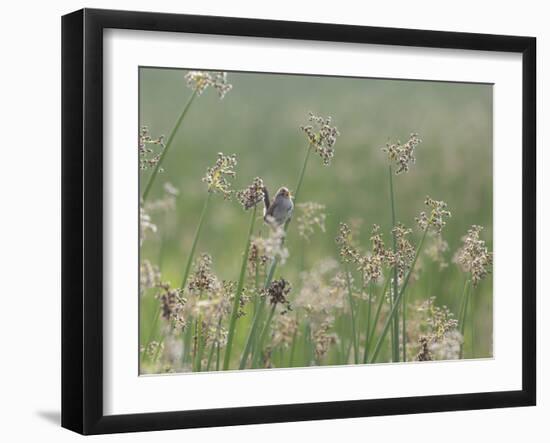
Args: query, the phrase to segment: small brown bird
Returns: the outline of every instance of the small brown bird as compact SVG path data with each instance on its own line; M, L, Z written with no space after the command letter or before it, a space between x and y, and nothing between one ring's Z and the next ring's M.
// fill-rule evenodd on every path
M291 218L294 206L290 192L287 187L281 187L277 192L272 202L270 203L269 195L267 190L264 186L263 190L264 192L264 204L265 208L264 213L264 218L265 222L273 226L279 226L283 225Z

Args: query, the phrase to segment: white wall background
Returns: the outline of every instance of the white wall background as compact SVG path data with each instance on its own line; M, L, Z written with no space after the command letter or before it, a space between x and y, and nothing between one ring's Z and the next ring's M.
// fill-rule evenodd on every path
M550 34L544 2L529 0L509 2L485 2L466 0L451 3L425 0L373 3L344 0L333 2L280 0L269 2L243 0L196 2L145 1L141 0L82 1L53 0L48 2L4 2L2 8L0 90L0 128L1 132L0 179L1 216L0 221L0 338L0 439L7 442L30 441L76 441L84 438L59 427L60 401L60 15L82 7L128 9L367 25L537 36L538 40L538 147L541 155L546 124L550 119L550 93L543 87L542 78L550 76ZM547 441L550 437L550 388L545 376L550 369L549 352L550 329L544 314L550 304L543 296L550 288L548 283L539 278L539 407L528 408L328 421L120 435L96 437L94 441L162 442L191 440L232 442L333 441L344 439L367 441L395 441L399 439L428 442L445 440L445 443L471 441ZM539 226L548 223L550 206L548 182L541 170L550 171L549 156L539 155L539 194L546 196L545 203L539 195ZM550 242L549 233L539 232L539 275L548 267Z

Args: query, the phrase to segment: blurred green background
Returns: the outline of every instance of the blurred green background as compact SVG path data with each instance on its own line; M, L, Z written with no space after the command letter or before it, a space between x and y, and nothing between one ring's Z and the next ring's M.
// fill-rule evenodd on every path
M438 304L448 305L457 315L465 277L451 259L471 224L485 226L482 236L492 252L492 85L481 84L241 73L228 73L228 80L234 87L221 101L212 87L196 98L177 135L150 196L150 201L163 195L163 182L168 181L180 190L176 210L168 219L152 217L160 232L143 243L142 257L160 265L164 279L178 285L206 194L206 186L201 181L207 167L214 163L218 152L237 155L239 163L233 189L245 188L256 175L262 177L272 194L281 186L295 187L307 146L306 137L299 127L307 122L308 112L332 117L341 134L336 143L336 153L331 165L325 168L316 153L310 158L299 201L315 201L326 206L326 234L316 232L304 248L294 226L290 225L287 243L291 257L277 274L298 283L300 270L312 268L325 257L339 257L335 239L339 221L363 220L359 241L367 249L371 224L379 223L389 246L391 218L388 182L388 161L381 149L388 141L407 141L411 132L417 132L423 141L416 150L417 161L408 172L394 178L397 220L410 227L414 227L414 218L423 209L426 195L448 203L452 216L442 234L450 247L445 256L450 265L441 271L426 258L420 278L410 289L409 302L435 296ZM210 253L214 261L213 268L221 279L237 280L249 217L236 201L227 202L217 194L212 200L197 251ZM140 68L140 126L148 126L152 137L167 135L192 92L185 84L185 71L176 69ZM492 279L489 275L476 289L473 296L474 332L466 331L465 352L478 357L492 356ZM155 300L143 299L141 337L148 335L147 319L154 317ZM141 186L147 182L148 171L141 174ZM412 239L419 241L419 232L416 228Z

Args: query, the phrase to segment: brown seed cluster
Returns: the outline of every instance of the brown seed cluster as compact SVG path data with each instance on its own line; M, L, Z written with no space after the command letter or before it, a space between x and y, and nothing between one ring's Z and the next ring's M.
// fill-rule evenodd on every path
M196 294L210 293L219 287L219 283L217 278L213 273L211 269L212 259L210 255L204 252L200 257L195 266L195 271L191 277L188 287L189 291Z
M182 290L178 288L179 289L172 288L169 283L161 283L159 286L161 291L157 296L160 300L162 317L167 321L171 322L173 328L177 330L183 330L186 325L186 321L184 313L184 310L187 300L182 297Z
M259 177L255 177L251 185L244 189L236 192L237 199L242 205L245 210L247 210L255 206L264 199L264 181Z
M237 164L237 159L235 154L227 156L222 153L218 153L218 156L215 165L207 169L206 176L201 180L208 185L208 192L223 194L224 199L229 199L232 193L231 186L228 178L234 178L236 174L234 169Z
M272 306L278 305L282 305L284 307L282 312L283 314L291 310L291 306L287 296L292 289L290 283L281 277L279 280L274 280L267 288L262 291L262 295L267 298Z
M427 196L424 204L430 208L429 215L425 212L421 212L419 216L415 219L422 230L426 230L429 228L436 233L441 233L443 228L446 224L445 218L451 218L451 213L448 209L448 205L443 201L438 201Z
M311 124L302 126L300 128L306 135L310 144L321 157L325 166L330 165L330 161L334 156L334 146L336 142L336 139L340 134L337 128L332 126L332 119L330 116L326 118L316 116L310 112L308 119Z
M354 245L352 239L352 232L349 226L345 222L340 222L338 234L336 238L336 242L340 247L340 256L342 260L347 263L356 263L358 260L360 255L357 249Z
M187 86L193 90L199 95L200 95L210 86L216 89L220 99L223 99L228 92L232 89L232 85L227 82L227 73L218 71L206 72L208 71L189 71L185 76Z
M416 160L414 154L415 149L422 141L416 133L412 133L407 142L403 144L399 141L396 143L387 143L385 147L381 149L387 153L389 160L395 163L397 167L396 174L399 174L403 172L408 172L410 164L414 164Z
M464 272L470 273L473 287L477 286L482 279L491 271L493 260L493 254L489 252L484 240L480 240L480 234L483 229L483 226L473 225L468 231L467 235L462 238L463 245L457 252L455 256L455 260Z

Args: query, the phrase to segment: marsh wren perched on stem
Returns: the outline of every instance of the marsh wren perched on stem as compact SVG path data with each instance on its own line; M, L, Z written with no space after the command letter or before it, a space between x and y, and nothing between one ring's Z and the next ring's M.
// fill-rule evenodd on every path
M265 204L264 218L265 222L273 226L279 226L283 225L291 218L294 206L290 192L287 187L281 187L277 192L272 202L270 202L269 195L266 187L263 188L264 196L264 206Z

